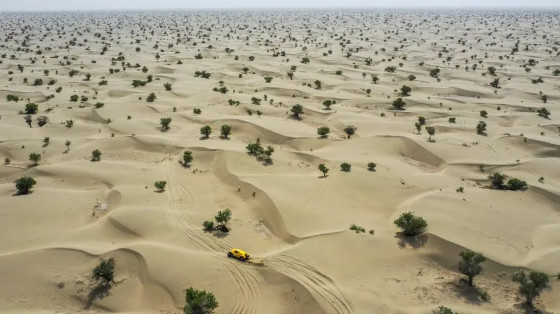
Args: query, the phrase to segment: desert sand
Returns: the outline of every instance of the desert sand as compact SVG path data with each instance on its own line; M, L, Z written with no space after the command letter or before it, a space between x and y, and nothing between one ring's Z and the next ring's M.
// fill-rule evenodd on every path
M230 11L21 13L0 14L0 178L0 313L180 313L185 303L185 289L191 287L212 292L220 304L215 313L430 313L441 305L462 313L528 313L511 275L520 269L549 273L551 286L534 303L543 312L560 312L560 281L554 277L560 270L560 80L560 17L556 11L377 11L373 10L287 11ZM111 257L115 260L115 282L106 295L90 296L92 268ZM458 269L459 252L469 249L488 257L473 287L466 286ZM429 223L425 233L415 237L402 236L393 221L409 210ZM528 189L519 191L490 189L488 176L496 171L526 181ZM204 232L202 223L226 208L232 210L229 232ZM270 162L247 154L246 146L257 139L274 149ZM14 181L26 175L37 181L29 195L18 195ZM246 250L253 258L245 263L225 256L231 247ZM24 120L26 103L39 105L30 125ZM192 151L193 160L188 168L181 164L184 151ZM407 105L397 111L391 103L400 96ZM220 137L221 125L232 126L228 139ZM297 120L290 110L296 103L304 107ZM201 135L200 129L207 124L213 130L208 139ZM319 127L331 129L326 139L316 135ZM172 118L168 131L159 126L162 118ZM426 118L419 134L414 124L420 116ZM154 181L166 181L165 191L156 191ZM37 166L28 159L31 153L41 154ZM353 223L366 229L362 234L348 229ZM485 132L476 132L479 120L488 124ZM331 169L325 177L317 168L320 163ZM340 171L340 163L351 163L351 172ZM403 84L412 88L409 96L400 95ZM91 161L95 149L102 153L100 161ZM536 113L542 107L551 112L547 118ZM325 100L337 101L328 111L323 105ZM355 126L355 133L348 139L346 126ZM210 73L210 77L195 76L196 71ZM430 140L425 126L435 128ZM375 172L367 169L370 161L376 164ZM489 84L499 77L498 89ZM38 126L41 115L49 122ZM437 67L440 77L429 75ZM157 98L147 103L150 92ZM8 102L8 95L21 100Z

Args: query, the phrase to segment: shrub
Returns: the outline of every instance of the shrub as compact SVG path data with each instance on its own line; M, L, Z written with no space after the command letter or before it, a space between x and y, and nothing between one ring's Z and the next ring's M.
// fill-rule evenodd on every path
M214 222L212 221L204 221L203 223L204 231L209 232L213 231L215 229L214 224Z
M210 134L211 134L212 130L210 126L206 125L207 126L203 126L200 130L200 132L203 136L204 135L205 138L209 138Z
M487 125L486 122L480 120L476 127L477 133L480 134L484 134L486 133L486 129Z
M486 258L482 254L473 252L474 251L466 250L468 251L463 251L458 254L461 258L458 266L461 273L467 276L469 286L473 286L473 281L474 277L481 273L482 269L481 263L485 262Z
M486 110L482 110L481 112L480 110L480 116L486 118L487 118L488 114Z
M251 99L251 103L255 105L260 105L262 100L261 98L253 97Z
M406 105L406 103L403 99L399 97L400 98L395 99L392 103L393 108L397 110L403 110Z
M520 180L516 178L512 178L508 180L507 185L507 189L513 191L525 189L527 188L527 183L524 181Z
M306 64L310 62L309 58L308 57L304 57L301 59L301 63Z
M74 123L72 119L71 120L67 120L65 121L65 125L67 128L71 128L73 127L73 123Z
M488 73L492 75L495 75L496 69L495 67L491 66L487 68Z
M24 118L25 122L29 125L30 129L32 126L32 116L29 114L25 115Z
M439 307L431 312L434 314L458 314L455 312L453 312L453 310L447 307L443 306L439 306Z
M194 108L193 111L193 113L199 115L197 114L201 114L201 109L197 108Z
M97 281L106 286L111 284L114 280L114 275L115 277L114 270L115 264L114 259L110 258L110 259L106 261L102 261L98 266L96 266L92 272L92 279Z
M33 186L37 183L34 179L30 177L25 176L20 178L15 181L15 185L17 190L17 194L20 195L25 195L30 193Z
M329 168L327 168L325 164L319 164L318 169L322 172L324 177L326 177L327 172L328 174Z
M146 97L147 102L154 102L156 99L157 98L155 94L154 93L150 93L147 98Z
M209 314L213 312L219 305L213 294L209 292L197 290L191 287L185 291L185 296L186 304L183 310L184 314Z
M320 137L321 138L326 138L330 132L330 129L327 127L320 127L317 129L317 133Z
M549 276L545 273L531 271L528 276L524 271L521 270L513 274L512 281L516 282L520 284L519 290L520 294L524 296L527 304L531 307L533 306L533 300L540 295L543 290L549 288Z
M321 81L319 80L315 80L314 85L315 83L316 89L321 89L322 85Z
M403 230L403 236L415 236L420 234L424 232L427 227L427 222L423 218L415 216L412 212L407 212L402 214L399 218L394 221L394 224Z
M425 125L426 123L426 118L422 116L419 116L418 119L419 124L421 125Z
M432 77L437 78L439 78L440 69L438 68L434 69L433 69L429 71L429 75Z
M353 224L348 228L351 230L355 231L357 233L365 233L365 229L362 227L355 224Z
M448 121L450 122L448 123L456 123L456 117L449 117Z
M38 105L34 103L27 103L25 107L25 113L28 114L36 114L38 110Z
M172 121L172 118L161 118L160 121L161 130L164 131L169 130L170 126L169 126Z
M346 172L350 172L351 170L351 164L347 163L343 163L340 165L341 171Z
M266 82L266 83L270 83L273 79L273 77L267 76L265 76L264 79Z
M491 185L490 187L494 189L502 189L504 188L504 184L503 182L505 179L505 175L499 172L496 172L488 176L488 180L489 178L491 181Z
M367 165L368 171L370 171L374 172L376 167L376 163L372 162L369 162Z
M538 109L537 111L538 115L547 119L548 119L548 118L550 114L550 113L547 109L543 107L543 108Z
M168 83L166 83L163 85L166 91L171 91L172 89L172 84Z
M326 110L330 110L330 108L333 103L333 101L331 100L326 100L323 102L323 106L324 106Z
M92 151L92 157L91 161L99 161L101 160L101 156L102 154L100 150L98 149L96 149Z
M41 155L37 153L31 153L29 156L29 160L32 161L34 166L36 166L41 159Z
M221 137L227 139L228 137L231 133L231 126L229 125L222 125L221 128Z
M401 88L401 96L409 96L412 89L408 86L404 85Z
M159 192L163 192L165 189L167 182L165 181L156 181L154 184L154 185L158 190Z
M190 151L185 151L183 155L183 164L184 166L188 166L193 160L192 152Z
M396 67L394 66L389 66L385 68L385 72L392 73L394 73L396 71Z
M497 78L493 80L490 84L490 86L494 87L495 88L499 88L500 80L501 79Z
M73 95L70 97L70 101L73 102L77 102L79 100L79 96L77 95Z

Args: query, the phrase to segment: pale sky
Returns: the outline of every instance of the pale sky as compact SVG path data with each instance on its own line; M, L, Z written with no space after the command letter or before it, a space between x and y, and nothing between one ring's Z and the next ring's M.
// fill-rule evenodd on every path
M505 8L535 7L546 8L560 8L560 0L451 0L427 0L423 1L413 0L305 0L288 0L276 1L262 0L258 1L253 0L139 0L0 0L0 11L62 11L85 10L118 10L169 9L221 9L272 8L381 8L418 8L451 7L464 8L468 7Z

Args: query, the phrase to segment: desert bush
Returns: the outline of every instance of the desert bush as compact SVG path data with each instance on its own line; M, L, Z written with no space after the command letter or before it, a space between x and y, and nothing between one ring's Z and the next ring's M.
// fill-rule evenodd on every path
M439 78L440 70L439 68L435 68L437 69L433 69L429 71L429 75L432 77L437 78Z
M24 116L24 119L26 123L27 123L30 128L32 127L32 116L29 114L28 114Z
M424 232L428 225L426 221L423 218L415 216L412 212L404 212L399 218L394 221L394 224L403 230L402 232L404 236L415 236L420 234Z
M340 165L341 171L346 172L350 172L351 170L351 164L345 162Z
M487 68L488 73L492 75L496 75L496 68L492 66L491 66Z
M79 100L79 96L77 95L73 95L70 97L70 101L73 102L77 102Z
M171 121L172 123L172 118L161 118L160 121L161 130L164 131L169 130L170 126Z
M476 127L477 133L480 134L484 134L486 133L486 129L487 125L486 122L480 120Z
M480 110L480 116L486 118L487 118L488 114L486 110L482 110L481 112Z
M514 191L518 190L522 190L527 188L527 184L526 182L516 178L512 178L508 180L507 185L507 189L510 190Z
M357 233L365 233L365 229L362 227L355 224L352 224L349 228L349 230L352 230L356 232Z
M304 57L301 59L301 63L306 64L310 63L310 59L308 57Z
M385 72L392 73L394 73L396 71L396 67L394 66L388 66L385 68Z
M369 162L367 165L368 171L370 171L374 172L376 167L376 163L372 162Z
M395 99L392 103L393 108L397 110L403 110L406 105L406 103L403 99L399 97L400 98Z
M156 97L155 93L150 93L146 99L147 102L153 102L155 101L157 97Z
M156 187L159 192L163 192L165 189L167 182L165 181L156 181L155 183L154 181L154 186Z
M449 117L448 121L450 122L448 123L456 123L456 117Z
M110 258L110 259L106 261L102 261L98 266L96 266L92 272L92 279L96 281L105 286L107 286L114 282L115 275L114 270L115 264L114 259Z
M101 160L101 156L102 154L100 150L98 149L96 149L92 151L92 156L91 161L99 161Z
M265 76L264 79L266 82L266 83L270 83L273 79L273 77L269 76Z
M429 134L429 139L427 140L431 141L431 137L436 134L434 133L436 132L434 127L430 126L426 126L425 129L428 134Z
M447 307L443 306L439 306L439 307L431 312L434 314L458 314L451 309Z
M34 179L30 177L24 176L25 177L21 177L15 181L15 185L17 190L17 194L20 195L25 195L30 193L33 186L37 183Z
M172 84L168 83L167 83L163 84L163 85L166 91L171 91L172 89Z
M326 138L330 132L330 129L327 127L320 127L317 129L317 133L320 137L321 138Z
M498 78L494 79L490 84L490 86L494 87L495 88L500 88L500 79Z
M334 103L332 100L326 100L324 101L323 102L323 106L324 106L326 110L330 110L331 105Z
M419 116L418 119L418 121L421 126L426 124L426 118L422 116Z
M543 108L538 109L537 111L538 115L547 119L548 119L548 118L550 114L550 113L547 109L543 107Z
M183 314L211 314L219 305L215 297L212 293L195 289L191 287L185 291L185 298L186 304L183 310Z
M29 103L25 105L25 113L28 114L36 114L38 110L38 105L34 103Z
M401 90L401 96L409 96L412 89L408 86L407 85L403 85L400 90Z
M504 187L504 183L503 183L505 179L505 175L499 172L495 172L488 176L489 177L487 178L491 180L491 184L490 187L494 189L503 189Z
M260 105L262 100L261 98L253 97L251 99L251 103L255 105Z
M41 159L41 155L37 153L32 153L29 156L29 160L34 163L33 164L35 167Z
M201 114L201 109L197 108L194 108L193 111L193 113L199 115L197 114Z
M204 221L203 223L204 231L209 232L213 231L215 229L214 224L214 222L212 221Z
M218 228L223 231L228 232L229 230L227 227L227 223L231 220L232 212L228 209L223 210L225 211L219 211L215 217L215 219L218 224Z
M479 253L468 250L458 253L461 258L458 266L459 270L463 275L467 276L468 284L473 287L473 281L474 277L481 273L482 269L481 264L486 261L486 257Z

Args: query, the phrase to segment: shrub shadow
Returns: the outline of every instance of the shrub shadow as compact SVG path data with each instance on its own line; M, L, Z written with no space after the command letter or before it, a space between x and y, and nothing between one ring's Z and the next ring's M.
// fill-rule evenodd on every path
M101 300L106 297L110 295L109 290L112 286L109 284L99 284L93 287L93 288L88 295L87 301L86 302L85 309L89 309L93 304L96 300Z
M468 281L464 278L462 278L456 281L449 282L448 286L453 293L459 298L464 299L467 303L475 305L480 305L484 302L488 302L484 300L485 291L476 286L472 286L468 285Z
M414 236L405 236L401 233L400 232L395 235L395 238L399 238L398 245L401 248L411 247L416 250L421 248L425 246L428 240L428 234L422 234Z

